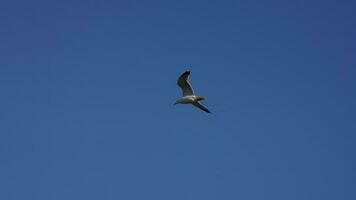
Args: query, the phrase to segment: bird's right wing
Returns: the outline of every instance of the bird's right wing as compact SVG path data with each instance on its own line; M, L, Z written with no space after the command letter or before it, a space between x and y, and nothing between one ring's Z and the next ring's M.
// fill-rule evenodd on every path
M189 79L190 71L187 71L185 72L178 78L177 83L182 90L183 94L183 96L195 95L194 94L194 92L190 83L189 84Z
M193 105L208 113L212 113L208 110L209 109L205 107L201 102L197 101L191 104L193 104Z

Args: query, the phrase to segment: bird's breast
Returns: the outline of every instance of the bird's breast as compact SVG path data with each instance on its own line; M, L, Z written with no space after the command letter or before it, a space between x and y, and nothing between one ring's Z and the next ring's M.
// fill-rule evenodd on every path
M186 97L182 97L180 101L182 102L180 103L187 104L191 103L195 101L195 97L193 96L184 96Z

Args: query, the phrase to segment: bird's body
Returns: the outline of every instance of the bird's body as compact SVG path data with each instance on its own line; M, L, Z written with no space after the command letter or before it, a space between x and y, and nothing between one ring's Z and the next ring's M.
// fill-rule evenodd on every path
M178 102L176 103L185 104L189 104L193 103L197 101L200 101L206 99L203 97L201 97L193 95L188 95L190 96L184 96L176 101Z
M199 108L208 113L212 113L199 101L205 100L205 97L202 97L195 95L193 90L188 80L189 74L190 76L190 71L186 71L179 77L177 83L181 88L184 96L177 100L175 104L191 104Z
M195 100L196 102L197 97L192 95L193 96L184 96L176 101L178 102L176 103L183 104L189 104L194 102Z

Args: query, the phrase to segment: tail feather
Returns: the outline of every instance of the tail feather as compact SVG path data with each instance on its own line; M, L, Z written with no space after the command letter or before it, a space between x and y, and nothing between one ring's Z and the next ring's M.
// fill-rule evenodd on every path
M199 97L201 96L197 97L197 101L201 101L206 99L206 97Z

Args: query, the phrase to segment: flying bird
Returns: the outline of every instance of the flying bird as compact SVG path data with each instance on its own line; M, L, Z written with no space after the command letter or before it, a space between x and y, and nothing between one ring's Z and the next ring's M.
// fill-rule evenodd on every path
M183 97L182 97L176 101L174 105L179 104L191 104L204 111L208 113L212 113L201 103L201 101L206 99L206 97L196 96L190 83L189 84L189 79L190 71L186 71L178 78L177 82L178 86L182 89Z

